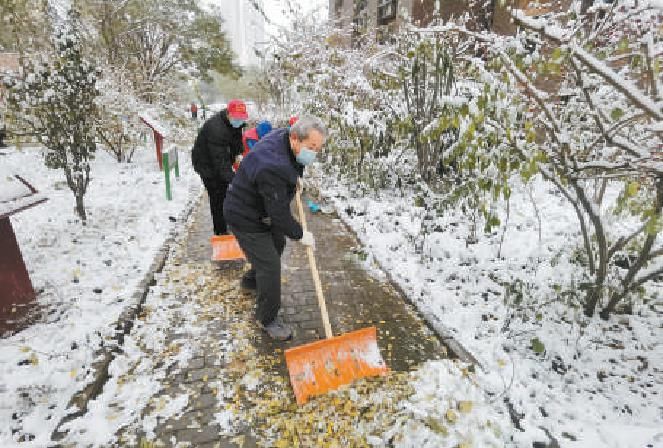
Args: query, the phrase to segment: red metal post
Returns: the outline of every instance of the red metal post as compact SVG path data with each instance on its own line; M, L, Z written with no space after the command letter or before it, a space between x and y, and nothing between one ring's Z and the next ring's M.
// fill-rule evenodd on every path
M32 301L35 297L35 293L10 221L9 217L0 219L0 317L4 317L9 316L14 305L26 304Z
M157 158L160 170L163 170L162 154L163 144L163 136L155 130L154 131L153 130L156 147Z

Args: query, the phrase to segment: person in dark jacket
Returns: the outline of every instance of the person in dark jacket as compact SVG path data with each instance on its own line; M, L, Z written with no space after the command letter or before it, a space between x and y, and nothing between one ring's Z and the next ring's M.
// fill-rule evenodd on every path
M303 232L301 225L292 217L290 205L296 191L298 180L302 175L304 167L313 162L324 143L327 129L317 117L303 117L290 129L276 129L262 138L244 158L229 188L224 205L224 217L251 265L251 269L241 278L241 287L256 290L257 299L256 317L260 326L273 338L279 340L288 340L293 332L277 318L281 300L281 272L280 257L284 249L287 237L308 246L314 247L314 240L311 232Z
M223 215L223 204L228 186L234 177L233 164L238 156L242 153L242 130L248 117L245 104L240 100L231 100L225 109L211 117L203 125L196 139L192 152L192 163L195 171L199 174L208 193L215 235L220 235L229 233Z
M4 139L6 138L6 131L4 125L0 124L0 148L4 148L8 146L4 143Z

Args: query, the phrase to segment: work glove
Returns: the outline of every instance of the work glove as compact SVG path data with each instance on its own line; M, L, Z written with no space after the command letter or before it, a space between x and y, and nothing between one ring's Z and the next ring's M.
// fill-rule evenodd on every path
M314 251L315 249L315 240L312 233L308 231L304 231L302 238L298 241L303 245L309 247L311 247Z

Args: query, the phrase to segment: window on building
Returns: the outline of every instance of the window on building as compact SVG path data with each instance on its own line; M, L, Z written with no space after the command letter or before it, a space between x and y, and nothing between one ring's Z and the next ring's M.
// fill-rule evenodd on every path
M354 21L357 26L361 28L366 26L367 22L367 0L359 0L355 1L354 8Z
M377 16L379 25L385 25L392 21L396 16L398 3L397 0L378 0L378 7Z
M353 47L357 48L361 46L363 41L366 37L368 22L368 18L367 14L368 10L367 6L368 0L354 0L353 21L352 43Z

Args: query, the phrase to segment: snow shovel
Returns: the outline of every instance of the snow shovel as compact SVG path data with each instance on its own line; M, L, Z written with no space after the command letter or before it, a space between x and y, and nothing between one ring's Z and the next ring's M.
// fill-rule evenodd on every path
M285 356L291 383L299 406L306 403L311 396L320 395L350 383L357 379L384 374L388 369L380 354L377 342L377 331L375 327L369 327L334 337L332 333L324 297L312 247L306 247L307 253L321 313L326 339L285 350ZM298 190L296 198L301 224L305 232L307 228L301 198Z
M238 243L234 235L216 235L211 238L212 252L212 261L232 261L245 259L245 256Z

